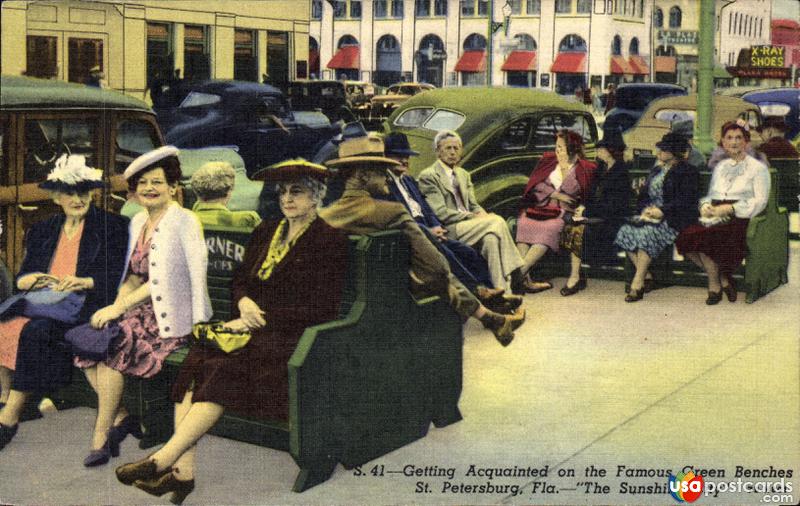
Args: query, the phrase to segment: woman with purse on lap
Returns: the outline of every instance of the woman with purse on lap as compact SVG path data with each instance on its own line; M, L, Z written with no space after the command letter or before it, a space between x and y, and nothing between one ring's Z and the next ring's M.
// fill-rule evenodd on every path
M88 167L83 156L64 154L56 161L54 168L40 187L48 191L53 200L64 212L33 225L27 233L25 244L26 254L16 281L18 290L31 294L49 291L66 296L61 301L39 308L37 317L16 316L0 323L0 382L3 395L0 412L0 450L9 442L17 432L19 418L26 401L31 394L46 394L68 384L71 378L72 358L69 345L63 341L65 332L77 323L87 321L96 310L114 300L124 267L125 251L128 240L128 219L96 208L91 201L95 190L103 187L102 171ZM62 305L71 299L75 303L67 308Z
M571 253L571 272L563 291L575 293L585 287L585 281L580 276L582 237L583 227L565 226L564 214L574 212L578 204L587 200L597 164L585 159L582 139L580 134L564 129L556 133L555 152L546 152L531 174L523 196L517 225L516 240L519 251L524 260L522 272L527 274L524 287L528 293L536 293L552 288L551 282L533 282L528 274L548 250L558 252L562 246Z
M750 137L747 127L732 121L724 124L721 130L721 144L728 157L717 164L713 170L708 194L700 200L700 216L699 223L691 225L682 231L676 241L678 251L704 270L708 276L708 286L707 305L714 305L721 302L723 291L730 303L737 300L737 290L731 274L741 265L747 250L746 243L749 220L763 211L767 205L770 188L770 175L766 166L746 152Z
M116 471L119 481L158 496L171 492L170 501L178 505L194 488L194 464L196 443L216 422L226 409L245 416L284 421L289 419L288 394L288 361L306 327L332 320L337 317L346 268L348 245L346 236L316 216L325 194L328 168L298 159L280 163L269 168L264 175L267 181L278 181L277 192L283 220L263 222L254 230L232 284L232 300L236 319L224 325L231 330L247 332L252 336L243 348L231 354L206 346L193 346L182 366L172 392L175 409L175 433L163 447L143 460L118 467Z
M148 378L160 372L165 358L175 350L187 344L194 323L208 320L212 314L206 283L207 251L200 223L194 213L181 207L174 199L181 173L177 147L164 146L137 157L123 173L130 189L144 209L131 219L124 280L113 303L97 311L90 319L93 329L118 330L117 336L110 342L105 360L76 356L75 365L84 369L98 396L98 411L90 451L83 463L88 467L102 465L118 454L120 442L129 434L141 437L139 422L120 405L125 376Z
M649 268L651 261L672 245L679 232L697 220L698 214L697 208L699 176L697 168L685 161L691 146L685 136L670 131L656 144L657 152L657 160L640 192L637 203L637 210L640 214L632 218L631 222L621 226L615 240L616 246L624 250L636 270L628 294L625 298L626 303L642 300L644 293L650 289Z

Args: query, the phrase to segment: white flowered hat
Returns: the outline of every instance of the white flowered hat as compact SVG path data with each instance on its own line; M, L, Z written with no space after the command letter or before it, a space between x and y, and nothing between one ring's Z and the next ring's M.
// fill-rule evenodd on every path
M81 155L72 155L64 154L56 160L54 168L48 175L46 180L38 185L40 188L53 191L72 192L76 191L81 192L104 187L101 170L86 166L86 158Z

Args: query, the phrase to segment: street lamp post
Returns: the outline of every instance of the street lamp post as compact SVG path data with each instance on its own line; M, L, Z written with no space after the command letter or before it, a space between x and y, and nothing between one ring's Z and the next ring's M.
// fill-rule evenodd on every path
M505 34L508 35L510 20L510 16L512 9L508 0L505 3L502 9L504 17L503 22L496 22L493 20L494 8L494 0L488 0L488 19L487 54L487 68L486 72L487 78L487 86L492 86L493 60L493 36L499 29L505 27Z
M695 143L699 150L706 155L710 154L714 147L712 134L713 116L712 100L713 96L714 41L715 27L715 0L701 0L700 9L698 61L697 100L697 118Z

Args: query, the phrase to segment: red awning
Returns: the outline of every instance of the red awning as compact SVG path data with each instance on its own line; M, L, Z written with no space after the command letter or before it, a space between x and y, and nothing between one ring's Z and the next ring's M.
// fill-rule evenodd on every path
M586 73L586 53L578 52L560 52L551 67L551 72L558 73Z
M454 70L457 72L486 72L486 55L485 51L473 51L464 52L456 65Z
M673 56L655 56L655 72L671 73L675 73L677 66L677 58Z
M517 50L511 52L503 64L501 68L502 71L518 71L525 72L536 71L536 51L527 51Z
M640 75L649 75L649 67L647 63L642 56L636 55L630 55L628 61L633 71L633 74Z
M610 57L610 74L634 74L633 69L623 57L619 55L615 55Z
M327 68L332 69L360 69L359 60L359 47L354 45L349 46L342 46L327 64Z

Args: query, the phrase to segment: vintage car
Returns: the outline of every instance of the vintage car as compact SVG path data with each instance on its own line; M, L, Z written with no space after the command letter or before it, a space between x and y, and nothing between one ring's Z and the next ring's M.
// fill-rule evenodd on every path
M332 123L339 121L349 122L354 120L344 82L331 80L297 80L290 83L287 89L287 98L293 111L311 111L318 110L327 116Z
M88 165L104 169L114 197L123 200L128 188L122 174L133 159L145 152L164 144L154 113L144 102L117 92L60 81L11 76L1 76L0 81L0 215L3 223L0 257L12 273L18 271L22 258L25 232L31 224L60 211L39 186L53 167L56 159L64 153L85 155ZM97 203L117 209L121 204L120 200L110 199Z
M773 89L762 89L745 93L741 98L748 102L758 105L763 116L783 116L789 128L786 134L786 139L791 139L800 134L800 88L775 88Z
M374 96L371 101L372 111L372 115L378 117L388 117L398 106L406 101L410 98L422 92L435 89L435 86L427 83L419 83L408 82L404 83L399 83L389 86L384 94Z
M436 160L432 141L438 130L445 129L455 130L462 138L464 147L461 165L471 173L478 201L489 210L508 216L515 214L519 200L530 173L544 152L554 149L556 131L564 128L576 131L583 137L588 157L594 158L594 145L598 137L595 119L582 105L568 101L552 92L525 88L495 88L490 91L491 100L486 100L487 88L445 88L428 91L411 98L399 107L384 123L383 132L401 132L407 134L412 148L421 154L410 159L412 175L416 175Z
M659 83L629 83L620 85L615 92L615 105L605 117L603 128L604 134L612 130L624 132L632 128L644 111L652 101L662 97L687 94L686 89L678 85Z
M214 146L236 146L245 163L247 173L251 174L259 169L285 159L300 156L310 159L318 149L341 130L312 110L310 118L303 114L295 116L280 90L271 86L252 82L213 80L192 84L191 89L177 108L167 111L159 111L158 120L167 142L183 148L196 148Z
M635 126L623 135L627 147L626 158L631 158L642 155L651 156L655 153L655 145L670 129L673 122L696 121L696 111L697 95L693 95L667 97L659 99L651 103ZM762 141L757 129L761 124L761 114L758 107L739 98L719 95L714 95L713 100L713 117L712 134L715 142L719 142L721 126L727 121L743 118L749 124L752 146L757 147Z

